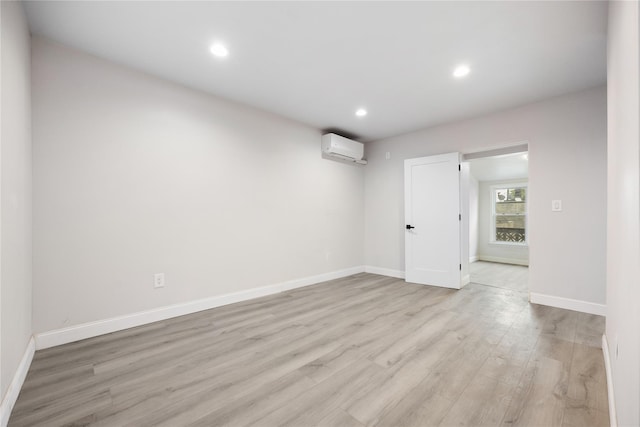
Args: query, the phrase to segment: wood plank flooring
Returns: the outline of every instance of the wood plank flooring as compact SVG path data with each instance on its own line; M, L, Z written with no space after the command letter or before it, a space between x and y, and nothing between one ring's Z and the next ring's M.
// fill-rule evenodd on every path
M477 261L470 264L470 279L472 283L480 284L524 292L528 292L528 267L525 266L482 261Z
M459 291L411 284L395 279L365 273L36 352L34 360L9 422L10 427L27 426L384 426L477 425L582 426L608 425L606 385L600 341L604 326L604 318L560 309L528 304L525 293L474 284Z

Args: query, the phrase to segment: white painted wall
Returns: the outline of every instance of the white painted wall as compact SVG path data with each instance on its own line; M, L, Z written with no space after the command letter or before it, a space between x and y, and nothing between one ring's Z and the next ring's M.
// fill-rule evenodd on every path
M469 256L470 262L476 261L478 256L479 226L479 181L471 173L469 176Z
M0 279L0 360L0 396L4 397L22 359L32 334L32 283L31 279L32 257L32 203L31 180L32 169L31 152L31 100L30 77L30 38L22 5L13 1L1 1L0 5L1 21L1 127L0 142L1 180L0 194L1 202L0 219L1 242L0 257L1 270Z
M491 147L529 141L530 245L530 291L542 294L605 304L606 162L606 87L592 89L464 121L439 126L366 144L366 153L369 163L365 170L365 258L367 265L399 271L404 269L403 159L456 151L463 152L481 151ZM552 199L563 199L563 213L550 212ZM391 152L391 159L385 160L385 152Z
M640 317L638 308L640 303L640 96L639 82L640 38L639 22L640 16L638 2L610 1L609 6L608 38L608 185L607 270L607 311L606 336L609 345L614 393L619 426L640 426Z
M320 131L282 118L189 89L35 37L33 42L34 156L34 329L39 332L277 283L363 265L363 167L321 159ZM166 273L166 288L153 290L153 273Z
M510 263L524 265L528 265L529 261L529 247L520 245L507 245L491 243L491 216L493 199L491 189L493 185L512 183L522 183L528 181L519 179L517 180L483 181L479 182L479 211L478 216L479 220L478 241L478 255L481 260Z

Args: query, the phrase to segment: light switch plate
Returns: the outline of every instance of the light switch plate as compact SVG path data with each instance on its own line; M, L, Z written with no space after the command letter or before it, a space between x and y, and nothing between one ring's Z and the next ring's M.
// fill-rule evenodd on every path
M552 206L551 210L555 212L558 212L562 211L562 201L560 200L552 200Z

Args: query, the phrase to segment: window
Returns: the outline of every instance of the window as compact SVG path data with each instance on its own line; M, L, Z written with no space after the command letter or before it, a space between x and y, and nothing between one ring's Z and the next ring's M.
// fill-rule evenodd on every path
M517 244L522 245L527 245L527 188L526 184L509 184L511 185L497 186L492 187L492 219L491 228L492 236L491 241L494 243Z

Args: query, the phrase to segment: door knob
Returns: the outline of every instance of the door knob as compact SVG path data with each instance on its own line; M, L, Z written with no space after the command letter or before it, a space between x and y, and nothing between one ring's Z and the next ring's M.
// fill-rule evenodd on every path
M412 228L416 228L414 226L410 225L406 225L406 229L409 230L414 229Z

